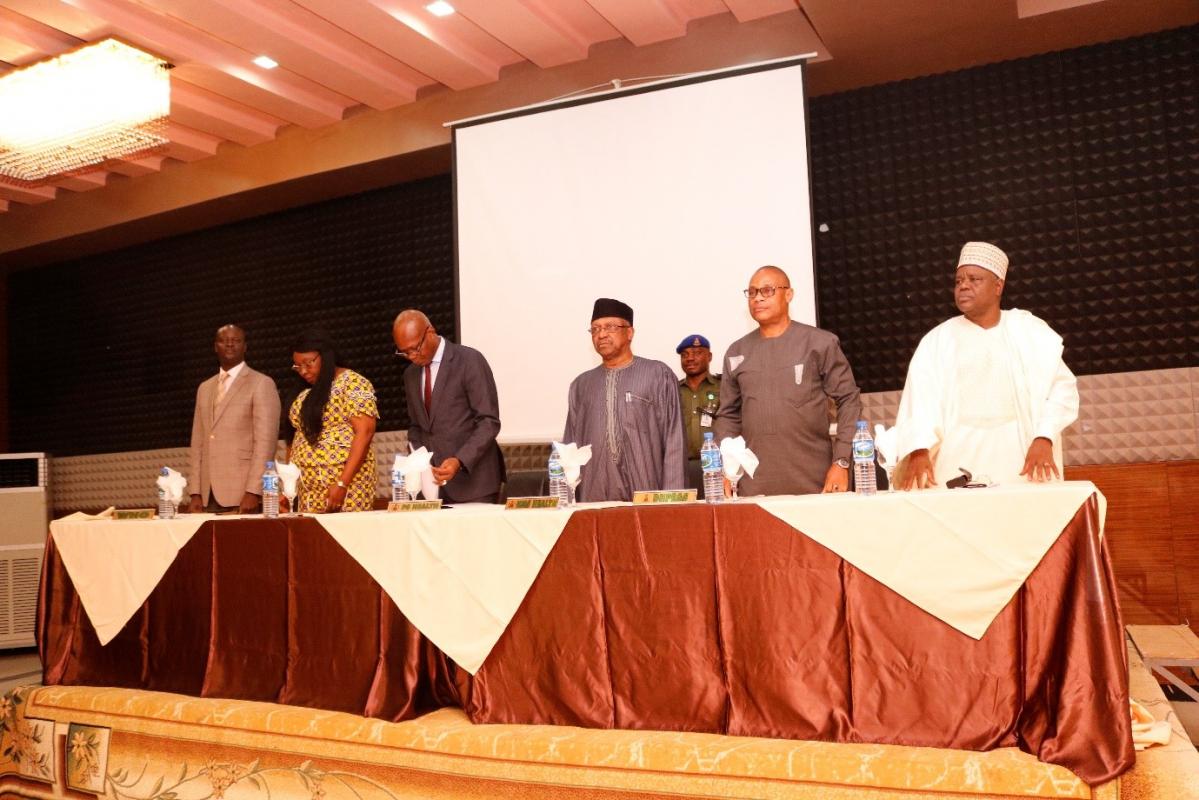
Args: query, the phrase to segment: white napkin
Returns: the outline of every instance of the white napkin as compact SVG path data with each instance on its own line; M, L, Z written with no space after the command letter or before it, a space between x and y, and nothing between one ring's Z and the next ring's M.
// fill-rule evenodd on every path
M1130 700L1130 706L1134 747L1138 751L1143 750L1152 745L1168 745L1172 736L1172 730L1168 722L1156 719L1149 710L1134 700Z
M898 431L896 425L888 429L880 423L875 426L874 444L880 465L887 469L893 469L898 462Z
M167 471L167 475L160 475L156 480L158 487L165 490L167 499L176 505L180 504L188 480L180 473L173 469L166 467Z
M748 448L742 436L724 438L720 443L720 448L725 476L732 481L737 480L741 469L752 478L759 463L757 456Z
M559 459L568 482L573 487L577 487L581 479L581 467L587 464L592 456L591 444L579 447L574 443L565 443L553 442L553 446L557 448Z
M422 475L430 470L433 453L422 446L406 456L397 453L394 466L404 475L405 487L410 496L414 496L416 488L422 486Z
M298 494L298 483L301 475L301 471L299 467L291 463L277 462L276 467L282 486L283 493L286 497L293 498Z
M111 506L103 511L96 514L88 514L84 512L75 512L61 518L62 521L69 521L73 522L78 521L114 519L115 513L115 506Z

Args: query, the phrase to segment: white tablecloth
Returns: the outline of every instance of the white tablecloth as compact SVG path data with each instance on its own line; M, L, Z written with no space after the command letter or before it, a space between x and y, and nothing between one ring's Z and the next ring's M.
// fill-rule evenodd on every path
M884 494L866 498L843 494L746 499L804 533L920 607L969 635L979 639L1081 506L1097 489L1087 481L1044 485ZM507 627L573 512L554 509L507 511L499 506L478 504L437 511L391 514L384 512L317 515L316 520L376 580L409 621L460 666L474 674ZM167 521L56 520L50 527L56 546L102 645L111 640L143 604L183 546L211 515L194 514ZM576 508L599 508L620 504L582 504Z

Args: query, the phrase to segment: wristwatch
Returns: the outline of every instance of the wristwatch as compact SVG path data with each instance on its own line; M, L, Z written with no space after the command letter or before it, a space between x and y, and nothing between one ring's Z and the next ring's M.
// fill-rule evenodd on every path
M337 487L345 489L349 486L343 481L339 479L335 482Z
M850 465L849 459L843 458L837 458L834 463L839 467L843 469L848 469Z

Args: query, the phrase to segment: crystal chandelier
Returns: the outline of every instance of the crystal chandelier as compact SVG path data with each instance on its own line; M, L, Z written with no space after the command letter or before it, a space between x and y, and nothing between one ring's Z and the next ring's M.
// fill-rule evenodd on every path
M59 177L100 169L107 160L140 156L162 148L168 141L163 134L170 109L169 65L163 60L114 39L106 39L11 72L0 78L0 181L23 186L41 186Z

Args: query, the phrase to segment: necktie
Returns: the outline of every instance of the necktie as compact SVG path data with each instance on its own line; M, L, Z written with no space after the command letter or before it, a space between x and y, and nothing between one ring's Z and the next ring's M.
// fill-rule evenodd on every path
M225 396L228 378L228 373L223 372L219 374L214 404L214 408L218 406Z
M432 386L431 364L426 364L424 368L424 383L423 400L425 409L427 414L431 412Z

